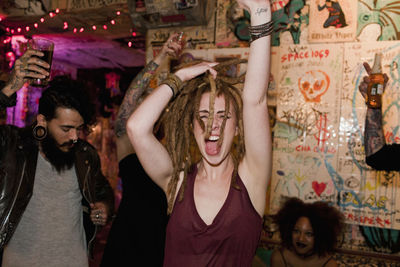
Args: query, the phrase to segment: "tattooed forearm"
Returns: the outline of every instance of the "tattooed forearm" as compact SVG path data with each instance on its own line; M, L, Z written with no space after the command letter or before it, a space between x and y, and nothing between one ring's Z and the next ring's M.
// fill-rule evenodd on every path
M116 121L115 128L115 133L118 138L125 134L126 134L126 123L129 117L133 112L136 108L138 104L138 101L143 94L143 93L148 86L151 79L153 75L155 70L157 69L158 65L152 61L143 68L143 69L135 78L131 83L126 93L122 103L120 107Z
M367 112L365 124L364 143L366 156L369 156L375 153L382 148L386 144L385 139L383 131L382 122L382 111L379 109L372 109L368 108Z
M268 7L263 7L265 8L257 8L256 13L255 11L255 15L259 16L259 14L260 16L262 12L263 13L268 12Z

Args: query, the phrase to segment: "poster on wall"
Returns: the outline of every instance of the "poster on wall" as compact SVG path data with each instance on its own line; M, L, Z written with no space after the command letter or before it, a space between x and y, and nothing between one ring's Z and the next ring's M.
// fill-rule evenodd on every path
M340 131L341 140L338 151L337 169L330 174L340 181L341 185L338 189L338 202L347 220L352 223L387 228L400 229L400 181L398 172L373 171L365 162L364 144L364 131L366 108L364 99L358 91L358 87L366 73L362 63L367 61L372 67L375 53L383 52L382 64L383 72L387 74L389 78L383 98L382 108L384 132L387 143L400 143L399 125L400 117L400 71L398 67L400 63L400 42L382 41L384 42L356 43L345 43L344 61L343 88L341 95L342 117Z
M358 1L340 0L316 0L314 1L310 1L310 23L308 29L308 36L309 42L321 43L322 42L347 42L354 41L356 37L357 23L357 5Z
M273 170L271 186L271 212L274 213L279 209L282 196L294 196L309 202L320 200L335 202L336 196L335 181L330 178L329 171L325 166L328 162L335 169L338 139L338 132L340 120L340 106L339 99L341 84L342 72L343 46L339 45L327 44L322 47L318 45L301 45L281 46L280 51L280 70L277 80L278 93L277 106L277 119L274 131L273 154Z
M400 40L400 2L397 0L365 0L361 1L358 1L357 39L362 42L393 40Z

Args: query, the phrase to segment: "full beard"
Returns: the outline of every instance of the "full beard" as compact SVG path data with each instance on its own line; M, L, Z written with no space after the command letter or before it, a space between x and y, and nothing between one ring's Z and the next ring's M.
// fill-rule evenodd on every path
M42 152L43 152L46 158L57 171L59 173L69 169L74 165L75 157L75 150L73 145L71 148L72 141L67 143L62 144L61 146L70 147L69 151L67 152L62 151L54 138L49 133L45 139L41 143Z

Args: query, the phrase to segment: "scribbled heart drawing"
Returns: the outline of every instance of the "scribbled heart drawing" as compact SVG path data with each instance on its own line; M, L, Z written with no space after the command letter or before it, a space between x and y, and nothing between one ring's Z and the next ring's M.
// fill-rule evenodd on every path
M326 93L329 87L330 83L330 79L328 75L324 72L320 70L311 70L308 71L298 79L298 84L300 92L302 93L306 102L313 102L320 103L322 95Z
M322 193L323 193L326 188L326 186L327 184L322 182L320 183L316 182L318 181L313 181L312 183L312 187L317 195L320 197Z

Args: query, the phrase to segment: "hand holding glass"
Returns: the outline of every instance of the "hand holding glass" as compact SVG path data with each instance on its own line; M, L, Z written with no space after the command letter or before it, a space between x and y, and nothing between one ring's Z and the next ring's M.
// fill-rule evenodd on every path
M51 41L46 39L35 37L33 39L29 40L28 44L28 48L31 49L41 51L44 55L41 59L47 62L50 66L48 70L50 74L50 71L51 67L54 48L54 43ZM49 81L50 75L45 78L41 79L37 78L32 79L31 84L31 85L36 86L45 86L47 85Z

